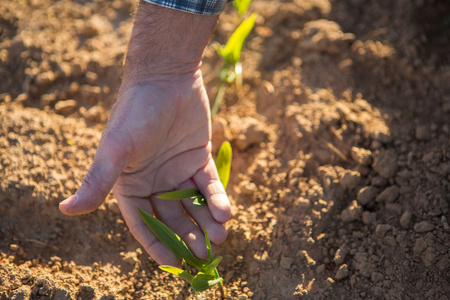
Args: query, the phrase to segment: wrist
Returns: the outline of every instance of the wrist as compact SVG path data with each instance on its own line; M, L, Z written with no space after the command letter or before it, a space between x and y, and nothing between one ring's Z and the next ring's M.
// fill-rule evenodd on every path
M124 72L124 78L133 78L133 81L141 81L140 79L156 76L160 77L166 75L172 76L179 75L193 74L200 68L203 51L207 44L213 28L217 21L217 16L196 15L159 6L141 1L138 8L126 58Z

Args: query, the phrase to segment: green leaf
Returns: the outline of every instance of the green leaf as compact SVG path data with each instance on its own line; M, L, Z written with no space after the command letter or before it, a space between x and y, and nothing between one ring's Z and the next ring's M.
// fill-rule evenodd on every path
M192 198L194 199L193 204L196 205L207 205L206 199L204 197L200 192L199 190L195 189L182 189L184 190L179 190L162 194L157 196L157 198L168 200L178 200L183 199Z
M152 231L167 248L175 254L178 258L183 259L189 264L200 269L207 263L200 260L195 257L181 238L168 227L163 223L151 215L144 211L138 208L140 214L142 218L148 226Z
M222 278L217 278L217 279L210 275L209 275L199 272L193 279L191 283L192 287L193 288L195 292L202 292L208 289L221 282L222 282Z
M226 61L226 62L234 64L239 61L243 45L246 38L253 28L256 20L257 14L253 13L250 17L244 20L233 33L225 46L222 46L217 49L218 54L222 56Z
M203 197L199 190L195 189L182 189L184 190L179 190L162 194L157 196L157 198L169 200L177 200L191 198L201 196Z
M195 198L193 202L194 205L207 205L207 202L205 198L203 197L205 196L199 196Z
M234 3L233 3L240 16L244 15L248 10L249 6L252 1L253 0L234 0Z
M170 273L181 277L187 281L187 282L191 283L193 279L193 276L188 272L179 268L178 268L171 266L159 266L159 268L165 271Z
M201 270L202 271L207 274L212 273L211 275L215 278L220 278L219 272L216 268L222 259L221 257L214 259L213 256L211 244L206 228L205 226L204 228L206 244L208 255L209 263L204 266Z
M215 278L219 277L217 276L215 276L215 271L214 274L209 274L214 271L214 270L219 264L223 258L221 257L216 257L211 261L203 266L202 270L200 271L206 274L211 275Z
M229 180L230 173L231 167L232 153L232 149L230 143L228 142L224 142L221 146L218 153L217 158L216 164L220 180L225 188L226 190Z
M189 270L188 266L185 260L183 258L182 262L184 267L189 274L191 274Z
M213 260L213 256L211 244L206 228L207 227L204 227L204 231L205 235L206 244L208 255L209 262L211 262Z

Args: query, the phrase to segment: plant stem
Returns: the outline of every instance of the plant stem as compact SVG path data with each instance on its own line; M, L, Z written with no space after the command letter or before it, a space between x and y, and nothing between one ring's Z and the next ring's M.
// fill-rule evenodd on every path
M211 117L215 116L218 112L224 97L225 91L225 82L221 80L219 84L216 96L211 110Z
M218 283L219 290L221 294L221 298L224 299L225 299L227 295L226 296L226 291L223 285L223 279L222 281ZM218 271L217 268L214 268L212 272L212 274L215 278L219 278L220 276Z
M221 298L224 299L225 299L227 295L226 292L225 287L223 285L221 281L218 285L219 285L219 290L221 294Z

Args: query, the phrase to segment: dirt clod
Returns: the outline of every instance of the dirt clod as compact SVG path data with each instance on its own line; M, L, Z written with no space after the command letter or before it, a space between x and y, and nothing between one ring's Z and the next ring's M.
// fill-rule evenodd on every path
M409 211L407 211L403 213L400 219L400 224L403 228L407 229L410 226L412 218L412 213Z
M378 195L375 200L377 202L394 202L397 198L399 194L399 188L396 186L392 186L387 188Z
M397 169L397 154L395 150L391 149L390 149L386 151L384 151L375 158L375 161L373 165L374 170L381 176L385 178L388 178L393 177Z
M371 186L368 186L363 188L358 192L357 199L360 204L365 206L372 202L377 196L379 192L379 189L375 187Z
M350 222L355 221L360 219L362 215L363 209L360 205L355 199L345 210L343 210L341 214L341 218L343 222Z
M344 265L340 266L335 276L335 279L339 281L340 280L342 280L349 276L349 273L348 268L346 264L342 264Z
M63 115L68 115L74 112L76 112L75 111L77 107L77 102L74 100L65 100L63 101L58 101L55 105L56 114L57 113Z
M435 229L435 226L428 221L423 221L414 225L414 231L420 233L427 232L431 231Z

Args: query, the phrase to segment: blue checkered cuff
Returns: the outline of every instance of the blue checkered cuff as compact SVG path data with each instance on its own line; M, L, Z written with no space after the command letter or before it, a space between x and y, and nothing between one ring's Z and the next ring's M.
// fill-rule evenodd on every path
M220 14L223 10L227 2L232 0L144 0L144 1L158 5L174 9L196 14L209 15L216 15Z

